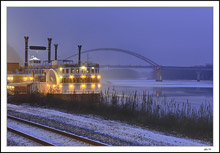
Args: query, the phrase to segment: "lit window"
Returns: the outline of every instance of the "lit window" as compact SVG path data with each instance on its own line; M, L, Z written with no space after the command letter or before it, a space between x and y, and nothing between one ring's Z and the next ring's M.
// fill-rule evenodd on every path
M85 75L81 75L82 80L83 79L87 77Z
M70 90L71 89L74 88L74 85L70 84L72 85L69 85Z
M91 84L91 88L95 89L93 88L95 88L95 84Z
M86 67L84 66L81 67L82 70L86 70Z
M92 75L91 78L94 79L95 77L95 75Z
M98 88L101 88L101 84L98 84Z
M96 77L99 79L102 77L99 75Z
M71 79L75 77L72 75L69 76L70 80Z
M87 85L83 84L82 83L81 88L86 88L86 86Z

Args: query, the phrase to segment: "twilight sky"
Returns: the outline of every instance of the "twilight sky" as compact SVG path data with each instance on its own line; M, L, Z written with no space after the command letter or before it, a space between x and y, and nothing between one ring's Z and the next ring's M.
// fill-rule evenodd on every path
M47 38L52 37L52 59L54 59L54 43L58 43L58 58L63 59L77 52L77 45L81 44L83 50L98 48L117 48L129 50L145 56L160 65L177 66L183 66L202 65L213 62L213 9L210 7L135 7L84 7L65 7L61 8L37 7L7 7L7 34L8 56L9 63L14 57L13 50L17 53L24 64L24 36L29 36L29 45L36 45L47 46ZM88 55L90 61L102 64L120 64L147 65L145 62L126 54L118 53L95 52ZM47 60L47 51L39 51L37 56L43 60ZM30 51L28 55L37 55L35 51ZM83 53L82 58L86 60L87 55ZM77 57L72 59L76 62Z

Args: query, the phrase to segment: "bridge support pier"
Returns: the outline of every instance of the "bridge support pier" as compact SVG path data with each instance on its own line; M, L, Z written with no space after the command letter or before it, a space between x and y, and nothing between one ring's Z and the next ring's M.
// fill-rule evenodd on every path
M156 72L156 81L159 82L160 81L161 83L162 79L161 68L158 66L157 65Z
M199 71L195 72L197 73L197 82L200 82L200 78L201 72Z

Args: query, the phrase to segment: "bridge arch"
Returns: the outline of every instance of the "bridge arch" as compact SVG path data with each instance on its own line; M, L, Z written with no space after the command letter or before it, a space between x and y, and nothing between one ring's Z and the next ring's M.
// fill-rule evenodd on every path
M144 56L140 54L127 50L115 48L95 48L97 49L92 49L83 51L81 52L82 54L92 52L104 51L111 52L119 52L131 55L140 59L155 67L157 67L160 65L158 64L157 63L153 61L148 58L147 58ZM77 53L75 54L74 54L66 58L65 59L65 60L78 55L78 53Z

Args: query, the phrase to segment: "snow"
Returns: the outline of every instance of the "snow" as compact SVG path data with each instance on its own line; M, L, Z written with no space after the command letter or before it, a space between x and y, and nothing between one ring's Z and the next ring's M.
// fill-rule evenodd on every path
M88 145L84 143L68 137L58 134L55 133L44 129L23 123L9 119L7 121L7 126L25 133L34 137L48 142L57 146L77 146Z
M144 129L140 127L123 123L117 121L107 120L102 119L102 118L90 115L82 115L70 114L62 112L56 110L33 107L25 105L21 105L17 106L18 105L7 104L8 110L15 110L18 112L30 114L45 117L59 121L65 122L69 124L84 128L88 128L88 129L98 133L107 135L130 142L132 141L134 143L138 145L149 146L209 146L213 144L197 140L183 138L175 137L170 135L166 135L163 133L147 129Z
M10 146L31 146L29 145L34 146L38 146L41 145L33 141L26 138L22 137L21 136L16 134L12 132L9 132L8 130L7 135L7 145Z

